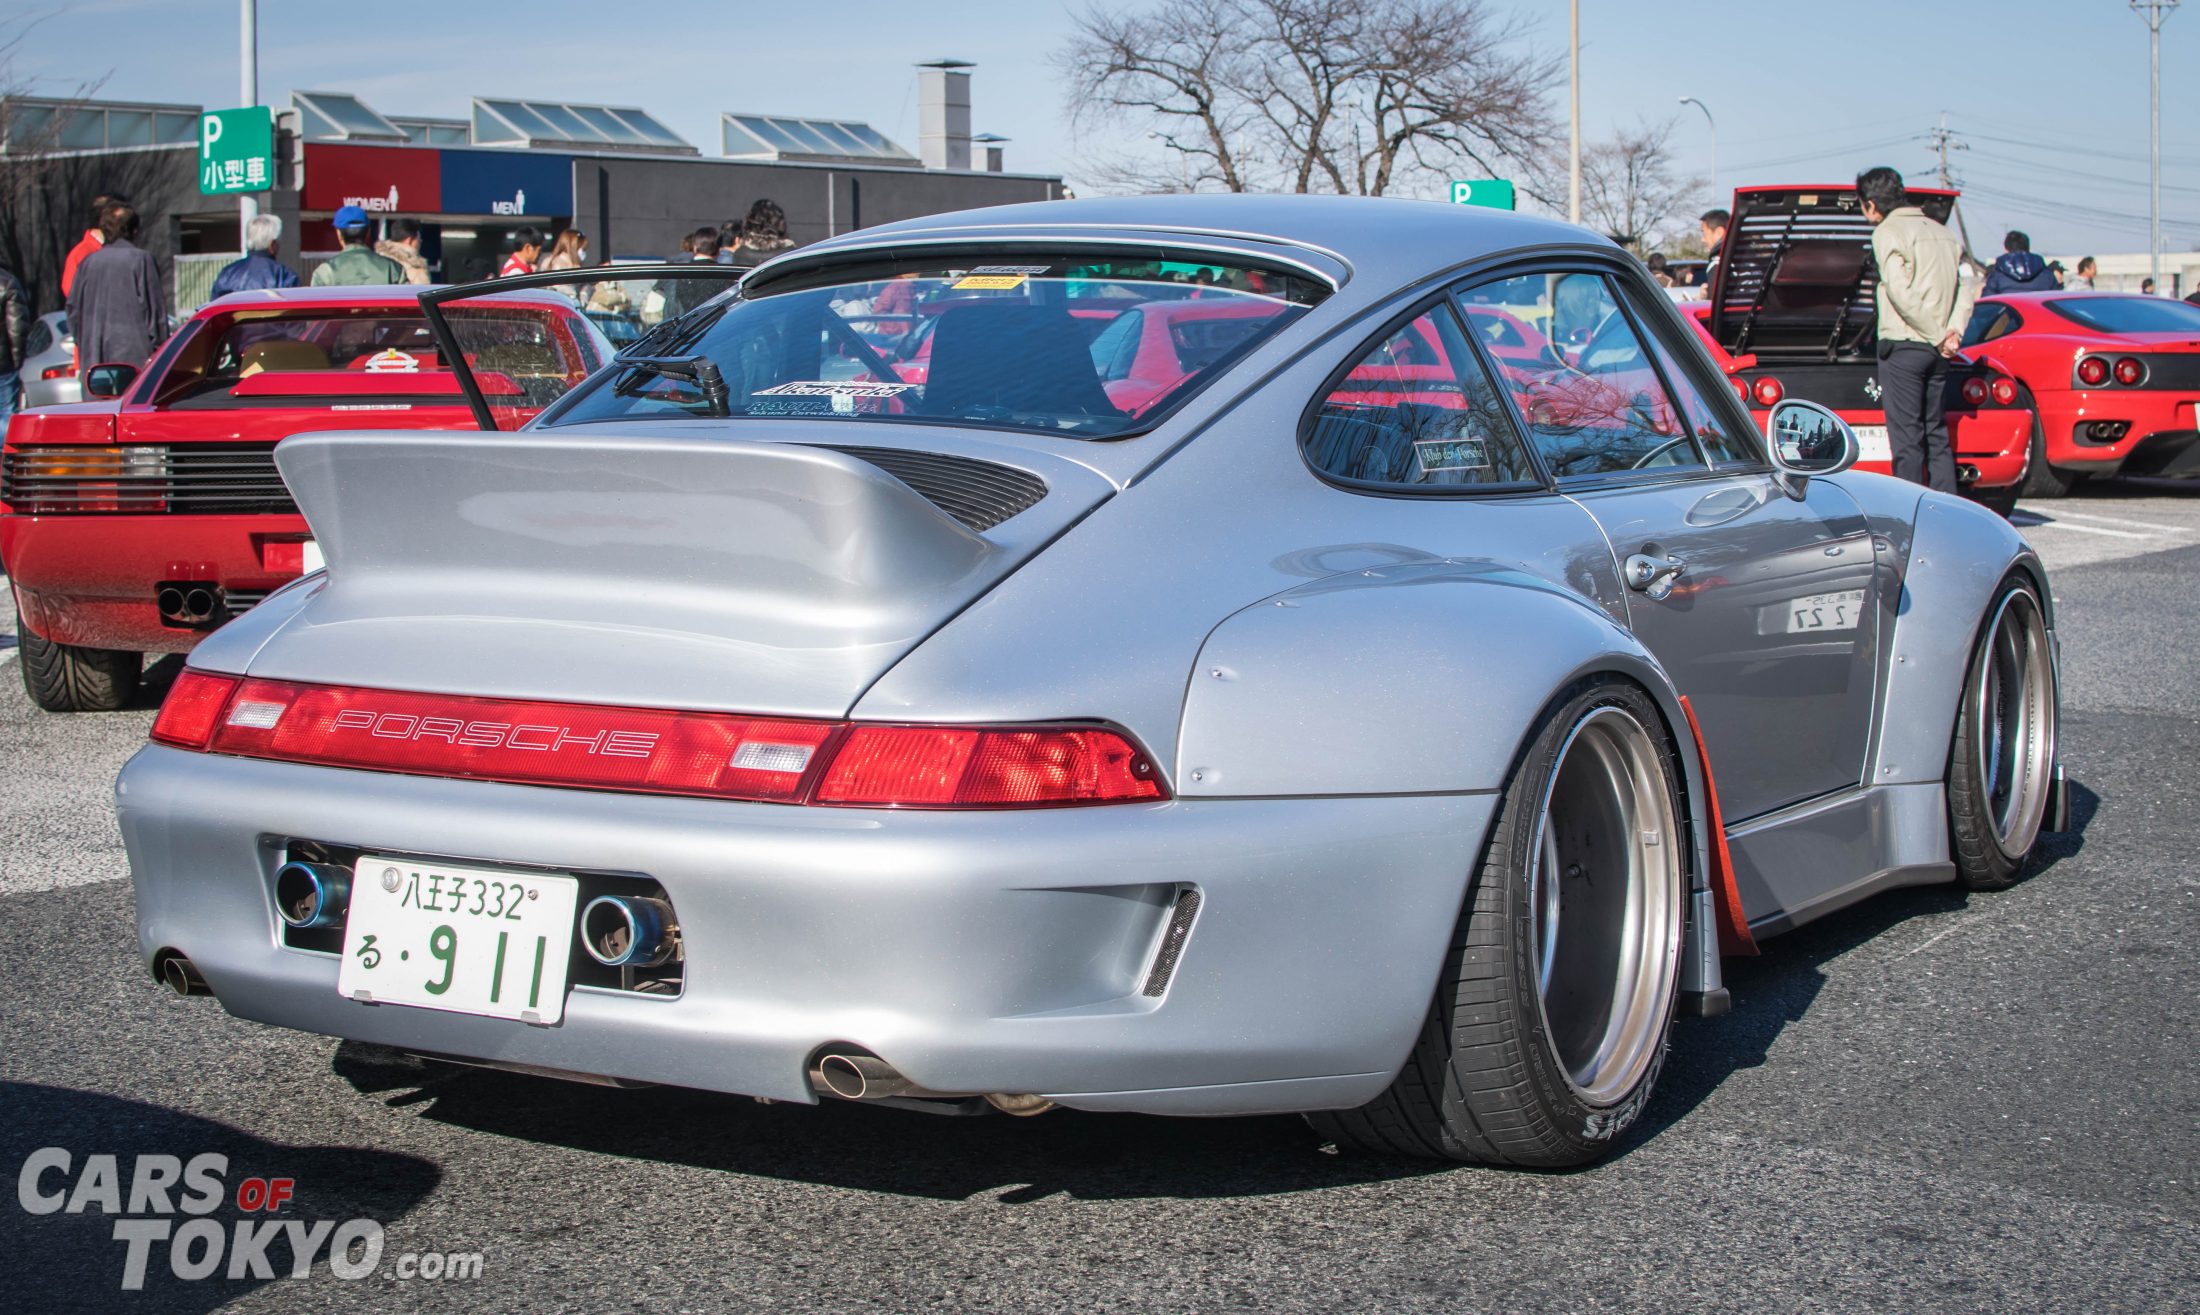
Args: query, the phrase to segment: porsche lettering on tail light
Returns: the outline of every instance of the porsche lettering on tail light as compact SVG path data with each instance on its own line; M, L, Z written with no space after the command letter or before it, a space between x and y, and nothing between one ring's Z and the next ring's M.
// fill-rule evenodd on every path
M1167 799L1153 760L1119 731L1088 725L984 727L889 726L361 689L233 677L186 669L174 684L151 733L159 744L223 754L376 771L576 788L782 803L895 808L1018 808Z

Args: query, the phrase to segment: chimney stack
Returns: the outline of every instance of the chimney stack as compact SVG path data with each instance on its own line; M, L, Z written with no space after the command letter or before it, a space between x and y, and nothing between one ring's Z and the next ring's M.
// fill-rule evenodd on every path
M973 137L972 141L983 149L983 171L999 173L1004 171L1005 163L1004 159L1005 145L1010 139L998 134L988 133L980 133Z
M968 70L976 66L970 61L945 58L919 64L920 157L925 168L967 171L972 168L971 107Z

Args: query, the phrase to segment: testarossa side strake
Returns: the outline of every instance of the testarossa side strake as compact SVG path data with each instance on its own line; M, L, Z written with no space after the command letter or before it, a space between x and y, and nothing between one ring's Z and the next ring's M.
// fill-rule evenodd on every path
M1649 1099L1677 1011L1721 1012L1720 955L1897 884L2008 885L2060 810L2053 604L2041 562L1998 516L1849 466L1856 440L1829 411L1788 401L1762 435L1666 299L1619 249L1565 224L1425 203L1294 197L1171 197L1012 207L898 223L792 252L646 338L517 433L310 433L276 454L328 564L204 640L117 788L148 966L241 1017L443 1057L757 1095L1204 1115L1300 1111L1347 1145L1531 1167L1582 1163L1607 1151Z

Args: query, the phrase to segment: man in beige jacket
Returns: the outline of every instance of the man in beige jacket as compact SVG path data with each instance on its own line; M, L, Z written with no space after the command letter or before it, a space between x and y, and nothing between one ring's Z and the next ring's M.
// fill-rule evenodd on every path
M1955 358L1976 297L1975 289L1960 277L1963 255L1961 244L1946 228L1909 203L1900 173L1878 166L1859 175L1856 183L1863 216L1873 225L1872 249L1877 269L1877 355L1894 475L1942 492L1957 493L1958 485L1943 407L1949 361Z

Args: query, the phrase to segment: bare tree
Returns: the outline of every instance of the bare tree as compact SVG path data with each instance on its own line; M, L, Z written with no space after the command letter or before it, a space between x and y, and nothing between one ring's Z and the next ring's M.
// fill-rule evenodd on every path
M1623 128L1608 139L1590 145L1583 153L1583 220L1639 253L1648 250L1669 234L1677 219L1684 220L1689 201L1703 189L1703 179L1678 177L1670 145L1674 123L1670 120L1658 124L1642 121L1630 129Z
M1489 0L1166 0L1144 15L1091 7L1075 18L1076 34L1055 60L1070 84L1072 125L1084 129L1106 123L1149 125L1164 162L1126 173L1119 159L1100 181L1132 190L1179 190L1189 178L1193 187L1383 194L1406 184L1408 174L1437 175L1464 168L1480 173L1527 173L1556 138L1547 100L1558 68L1528 48L1520 24L1497 16Z
M0 25L0 264L18 274L34 306L44 309L59 307L60 252L75 240L80 224L71 160L57 153L69 112L97 89L98 82L81 84L63 95L28 106L21 98L31 91L29 81L18 72L17 61L28 34L45 15Z

